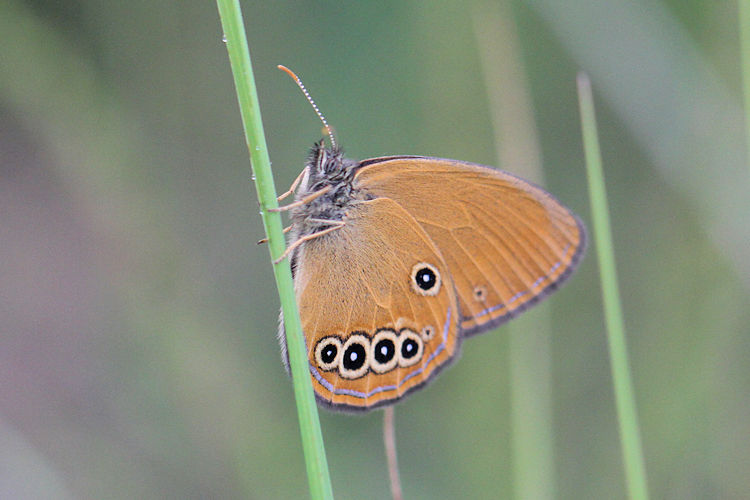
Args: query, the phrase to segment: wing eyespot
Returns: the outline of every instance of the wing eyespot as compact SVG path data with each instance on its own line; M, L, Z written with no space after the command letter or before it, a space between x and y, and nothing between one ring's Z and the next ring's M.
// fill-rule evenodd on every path
M482 303L486 301L487 299L487 288L482 285L478 285L474 287L473 292L473 296L475 300Z
M394 330L388 329L382 329L376 333L371 342L371 347L370 366L374 372L382 374L394 369L398 362L398 354L397 349L399 345L399 341L398 336Z
M420 295L429 296L434 296L439 292L441 284L441 275L436 267L425 262L419 262L413 266L411 274L411 285L413 290Z
M361 333L353 333L342 346L342 355L340 356L338 366L341 377L348 379L355 379L363 376L367 373L369 366L370 341L368 337Z
M334 336L330 336L319 340L315 348L315 360L319 368L325 371L329 371L337 369L342 350L342 344L340 339Z
M424 343L421 337L415 331L408 329L402 329L399 334L398 353L398 365L403 368L412 366L419 362L424 352Z
M422 339L426 342L430 341L435 335L435 327L431 325L427 325L422 328L420 332Z

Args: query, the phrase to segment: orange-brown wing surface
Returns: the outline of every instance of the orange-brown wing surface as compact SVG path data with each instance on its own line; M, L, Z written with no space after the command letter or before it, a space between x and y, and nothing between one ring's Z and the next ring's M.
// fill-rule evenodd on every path
M394 157L365 160L355 176L354 186L374 196L394 200L414 218L434 242L444 259L458 295L460 314L460 326L464 336L487 330L509 319L550 293L571 274L582 257L586 243L585 227L573 213L543 189L505 172L476 164L425 157Z
M349 211L343 228L305 243L297 254L294 281L307 348L313 385L319 402L334 409L365 410L392 403L427 382L454 357L459 346L457 299L442 256L425 232L404 209L391 199L376 199L355 204Z

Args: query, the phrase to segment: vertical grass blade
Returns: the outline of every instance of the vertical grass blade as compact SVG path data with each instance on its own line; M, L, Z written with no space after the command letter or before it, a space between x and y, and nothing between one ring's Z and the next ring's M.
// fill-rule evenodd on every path
M627 486L630 499L644 500L648 499L646 476L633 390L630 376L622 312L620 303L606 193L597 133L593 97L589 78L583 73L579 73L577 80L584 146L589 186L595 244L599 265L610 358Z
M555 473L551 381L551 321L549 305L545 304L526 313L507 325L510 384L510 408L513 486L514 498L523 499L550 500L555 498ZM539 184L544 185L541 155L525 71L513 13L511 0L481 2L474 10L473 20L488 97L499 166Z
M739 0L739 27L741 68L743 87L744 119L746 148L746 164L750 170L750 0Z
M269 243L269 248L272 259L278 258L284 251L285 245L280 214L267 211L277 206L277 196L271 171L247 41L238 0L217 0L218 7L238 97L240 110L261 210L261 215ZM289 261L285 260L273 266L285 322L287 344L306 466L311 496L314 499L333 499L332 491L318 415L309 373L308 361L295 298Z

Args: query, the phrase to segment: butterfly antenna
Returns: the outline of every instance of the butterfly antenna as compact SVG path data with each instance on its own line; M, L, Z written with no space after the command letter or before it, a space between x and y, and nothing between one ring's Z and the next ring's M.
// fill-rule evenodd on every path
M278 65L277 68L285 72L293 79L304 94L306 98L325 127L332 143L332 148L336 149L336 143L332 129L312 98L304 85L296 74L288 68L282 65Z

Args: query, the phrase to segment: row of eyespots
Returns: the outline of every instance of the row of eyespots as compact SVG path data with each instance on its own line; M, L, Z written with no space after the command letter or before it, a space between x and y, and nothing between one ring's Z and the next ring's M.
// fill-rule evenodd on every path
M372 338L361 332L352 333L344 342L337 336L331 336L321 339L316 345L314 354L317 365L324 371L338 370L339 374L344 378L355 379L364 375L370 370L378 374L383 374L397 367L407 367L415 365L422 358L424 351L424 342L434 336L434 327L428 326L422 329L421 335L408 328L401 329L398 333L391 329L381 329Z

